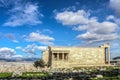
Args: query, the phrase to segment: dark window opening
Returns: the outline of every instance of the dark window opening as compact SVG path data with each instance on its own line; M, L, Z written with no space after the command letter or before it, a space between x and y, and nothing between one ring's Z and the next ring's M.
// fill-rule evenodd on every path
M54 55L54 59L57 60L57 53L52 54Z
M68 60L68 53L64 53L64 60Z
M59 60L62 60L62 53L59 53Z

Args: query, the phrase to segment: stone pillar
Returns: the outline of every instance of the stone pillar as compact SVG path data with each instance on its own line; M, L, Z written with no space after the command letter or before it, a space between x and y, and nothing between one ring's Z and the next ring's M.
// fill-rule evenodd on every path
M64 53L62 53L62 60L64 60Z
M110 47L108 47L108 63L110 66Z
M54 54L52 52L52 60L56 60L54 58Z
M66 54L66 59L68 62L68 54Z
M105 50L106 55L104 56L108 56L104 58L107 58L107 62L109 63L106 64L110 65L110 44L108 43L106 44L101 45L103 46L99 46L105 48L106 52Z
M57 53L57 60L59 60L59 53Z
M104 52L105 58L105 64L107 64L107 62L106 55L107 57L106 47Z

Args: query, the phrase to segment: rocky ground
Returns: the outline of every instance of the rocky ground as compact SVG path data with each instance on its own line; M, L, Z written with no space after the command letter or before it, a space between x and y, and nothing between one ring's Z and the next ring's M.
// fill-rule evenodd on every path
M33 71L31 72L36 71L40 71L41 69L40 68L36 68L33 66L33 62L0 62L0 73L3 72L23 72L30 71L28 72Z

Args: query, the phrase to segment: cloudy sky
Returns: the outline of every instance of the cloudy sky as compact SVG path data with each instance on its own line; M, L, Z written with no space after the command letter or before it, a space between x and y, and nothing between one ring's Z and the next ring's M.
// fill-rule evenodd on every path
M120 56L120 41L119 43L120 37L120 0L0 0L0 57L3 58L25 57L41 57L41 51L47 49L45 48L49 45L56 46L98 46L105 43L110 43L111 47L111 57L113 57Z

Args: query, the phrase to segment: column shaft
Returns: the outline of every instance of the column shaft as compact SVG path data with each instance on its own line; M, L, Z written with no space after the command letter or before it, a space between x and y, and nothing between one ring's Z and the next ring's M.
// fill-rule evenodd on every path
M107 49L105 47L105 64L107 64L107 50L106 52Z
M62 60L64 60L64 53L62 53Z
M59 60L59 53L57 53L57 60Z
M110 64L110 48L108 46L108 64Z
M52 60L56 60L54 58L54 54L52 52Z

